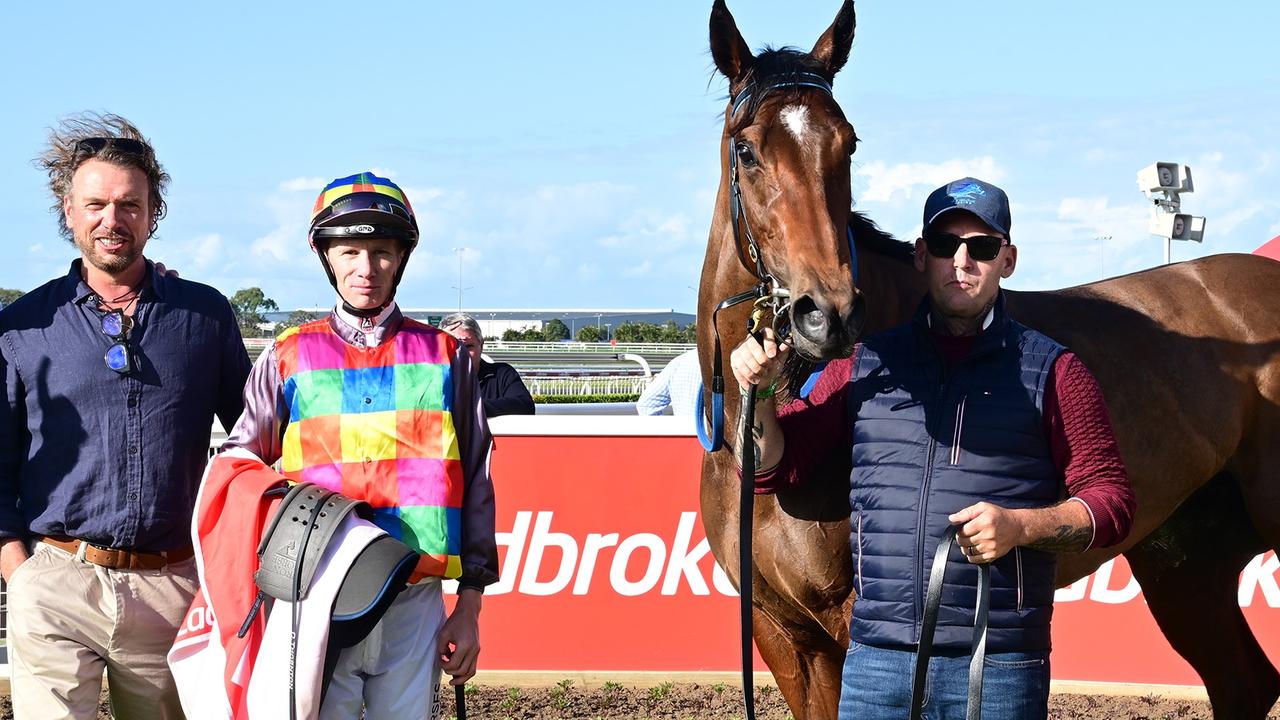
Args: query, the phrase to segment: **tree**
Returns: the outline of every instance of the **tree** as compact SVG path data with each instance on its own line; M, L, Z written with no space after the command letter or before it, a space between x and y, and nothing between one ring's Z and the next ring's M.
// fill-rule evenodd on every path
M553 319L544 325L542 332L543 339L548 342L556 342L570 339L570 332L568 327L559 319Z
M24 294L24 291L6 288L0 288L0 307L5 307L15 301Z
M682 336L679 342L688 343L697 343L697 330L696 323L689 323L682 331Z
M634 343L643 342L643 336L642 323L630 322L625 322L620 324L614 329L613 338L622 343Z
M263 313L277 311L278 307L275 301L265 296L264 292L259 287L251 287L236 291L230 300L242 333L247 336L261 336L261 330L258 326L267 321Z
M678 343L683 342L683 333L674 320L668 320L660 326L660 337L659 342L666 343Z
M576 340L580 342L599 342L602 335L602 331L594 325L585 325L578 329Z
M320 316L304 310L299 309L291 312L285 320L277 324L276 329L277 334L289 328L296 327L320 318Z
M502 341L543 342L544 338L542 330L532 327L524 327L519 330L511 329L510 328L503 332Z

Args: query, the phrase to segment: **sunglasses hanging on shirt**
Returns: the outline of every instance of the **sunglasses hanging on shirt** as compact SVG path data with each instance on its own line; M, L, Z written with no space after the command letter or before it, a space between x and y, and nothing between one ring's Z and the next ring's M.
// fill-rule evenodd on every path
M133 326L133 319L128 313L141 295L141 284L118 297L108 300L95 294L90 296L90 300L103 313L99 317L101 331L112 343L105 352L103 358L107 367L118 374L124 375L136 369L134 353L129 344L128 336ZM123 302L127 297L130 301L122 308L108 309L111 304Z
M107 367L117 373L126 374L134 368L133 354L129 347L127 337L131 324L131 320L120 308L108 312L101 316L100 323L101 331L113 342L104 355L104 360Z

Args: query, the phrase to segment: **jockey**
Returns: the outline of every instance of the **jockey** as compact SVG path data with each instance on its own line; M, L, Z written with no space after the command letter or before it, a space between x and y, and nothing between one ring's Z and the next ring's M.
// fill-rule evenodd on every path
M435 716L442 668L460 686L475 674L478 651L478 619L484 587L498 579L492 483L488 471L491 441L470 353L450 335L404 316L395 301L395 292L420 235L408 197L394 182L367 172L333 180L321 192L313 208L308 239L338 297L335 309L326 317L283 332L255 363L245 390L246 409L223 447L247 450L269 465L279 462L283 474L294 482L309 482L373 506L373 522L420 554L408 588L401 592L367 637L338 656L320 710L319 717L384 719ZM458 579L458 602L446 619L440 581Z

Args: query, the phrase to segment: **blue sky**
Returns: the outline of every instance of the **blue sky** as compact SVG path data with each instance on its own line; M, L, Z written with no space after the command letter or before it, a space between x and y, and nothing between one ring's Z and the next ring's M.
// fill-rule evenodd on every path
M256 284L285 308L328 304L333 296L305 242L305 224L316 193L327 180L367 168L389 175L408 191L425 233L399 294L404 305L448 307L456 304L460 256L467 307L668 307L691 312L719 174L717 148L725 87L707 53L708 2L662 0L648 3L562 2L514 3L142 3L108 11L65 2L23 3L6 11L0 189L11 207L0 286L29 289L64 271L75 250L57 236L44 179L31 163L57 117L85 109L108 110L129 117L151 138L172 177L170 212L147 254L227 293ZM1208 217L1205 245L1174 244L1174 260L1217 252L1250 251L1280 232L1280 139L1280 65L1273 55L1280 3L912 3L863 0L851 60L836 82L835 94L862 140L853 162L856 205L900 238L916 237L923 198L938 184L969 173L1000 184L1010 193L1021 264L1008 285L1028 289L1060 287L1154 266L1162 260L1162 244L1146 233L1147 203L1136 187L1135 173L1156 160L1188 163L1197 189L1184 199L1184 211ZM839 9L835 0L739 1L729 4L748 43L810 47Z

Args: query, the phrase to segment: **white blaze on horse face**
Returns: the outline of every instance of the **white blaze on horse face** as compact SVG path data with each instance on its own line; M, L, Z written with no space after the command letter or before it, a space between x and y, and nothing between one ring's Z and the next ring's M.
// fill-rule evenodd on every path
M780 116L787 128L795 138L798 143L803 144L805 140L808 126L808 108L804 106L793 105L785 107L780 113Z

